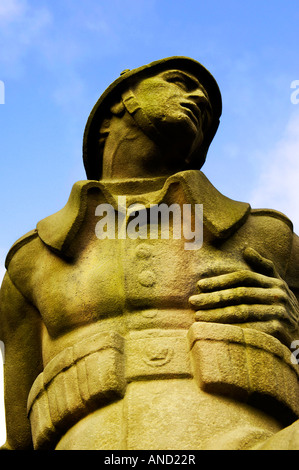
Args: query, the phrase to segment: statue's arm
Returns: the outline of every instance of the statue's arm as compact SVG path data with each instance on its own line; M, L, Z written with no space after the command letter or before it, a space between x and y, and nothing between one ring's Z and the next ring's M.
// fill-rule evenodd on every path
M0 294L0 339L4 342L5 348L4 371L4 386L7 440L2 449L23 450L28 450L32 449L32 441L29 421L27 417L27 398L33 382L41 370L40 325L41 325L39 313L24 297L12 282L7 272L2 283Z

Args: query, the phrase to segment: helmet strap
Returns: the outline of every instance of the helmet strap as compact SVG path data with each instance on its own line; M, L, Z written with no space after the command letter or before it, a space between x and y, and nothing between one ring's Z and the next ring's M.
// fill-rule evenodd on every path
M153 141L158 145L161 146L165 145L165 140L151 121L141 107L136 98L132 90L128 89L122 93L122 101L125 108L134 120L138 127Z

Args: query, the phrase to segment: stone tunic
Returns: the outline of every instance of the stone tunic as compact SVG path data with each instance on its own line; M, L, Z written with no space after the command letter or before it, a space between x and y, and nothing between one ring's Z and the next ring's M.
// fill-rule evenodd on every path
M197 282L203 278L252 268L244 261L243 248L250 247L274 263L279 274L295 292L298 288L298 237L292 233L292 223L281 213L268 210L252 210L248 204L230 200L218 192L201 172L192 170L176 174L166 180L162 179L111 183L84 180L75 184L67 204L61 211L39 222L36 229L18 241L9 252L6 265L8 270L2 291L2 335L7 343L11 331L23 322L28 323L28 330L34 339L18 360L26 364L26 355L34 358L26 375L23 410L29 416L34 449L175 449L252 448L293 422L299 414L299 396L297 368L291 362L289 349L276 338L276 329L259 322L240 326L236 321L231 324L196 321L196 314L188 299L197 292ZM132 239L98 239L94 232L98 218L94 214L99 204L110 204L118 211L117 198L126 195L129 203L141 203L147 208L154 204L203 204L203 246L196 250L184 250L185 239ZM26 341L23 332L18 341Z

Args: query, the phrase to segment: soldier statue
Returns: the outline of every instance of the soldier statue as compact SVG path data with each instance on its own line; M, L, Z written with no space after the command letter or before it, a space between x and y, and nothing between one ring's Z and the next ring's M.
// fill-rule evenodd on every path
M299 238L293 232L291 220L275 210L252 209L249 204L229 199L217 191L201 171L209 147L217 130L222 110L220 90L213 76L197 61L184 57L171 57L122 73L99 98L87 121L83 141L83 155L87 179L74 184L68 201L60 211L38 222L37 227L13 244L6 258L6 272L1 289L0 338L5 343L5 398L7 441L3 449L69 450L208 449L299 449L299 371L292 348L298 338ZM186 247L187 235L177 236L177 229L189 222L189 233L201 226L203 242ZM169 208L169 218L158 217L155 236L151 236L150 210ZM129 234L126 230L134 221L133 214L143 216ZM182 219L174 217L174 209L181 209ZM100 217L109 212L110 219ZM195 207L202 207L202 216Z

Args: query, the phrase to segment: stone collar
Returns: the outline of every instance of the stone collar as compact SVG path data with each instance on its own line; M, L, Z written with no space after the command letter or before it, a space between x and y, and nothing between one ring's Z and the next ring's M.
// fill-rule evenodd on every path
M250 204L232 200L223 195L215 188L201 171L189 170L174 174L168 178L161 178L111 182L87 180L76 182L73 187L67 204L58 212L40 221L37 225L37 233L44 243L55 251L67 254L71 250L71 246L83 223L86 213L90 191L98 192L99 203L109 203L117 210L117 195L126 195L130 204L136 201L147 206L164 202L173 203L183 201L190 204L203 204L203 218L205 226L218 238L227 238L239 228L247 218L250 211Z

